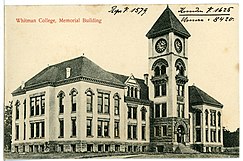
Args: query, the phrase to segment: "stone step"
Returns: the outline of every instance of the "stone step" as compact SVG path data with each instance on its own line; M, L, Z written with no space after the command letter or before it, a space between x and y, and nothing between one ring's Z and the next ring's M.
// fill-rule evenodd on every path
M195 150L190 148L191 147L188 147L183 144L179 143L177 149L176 147L175 153L182 154L198 154L199 152Z

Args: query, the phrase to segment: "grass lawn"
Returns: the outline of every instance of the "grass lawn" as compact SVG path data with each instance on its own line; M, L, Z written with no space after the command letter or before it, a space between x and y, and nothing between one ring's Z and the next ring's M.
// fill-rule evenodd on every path
M180 154L166 153L160 154L162 153L149 153L137 154L129 153L131 154L125 153L121 153L117 154L113 153L44 153L38 153L24 154L8 153L4 153L5 159L71 159L90 158L113 158L111 159L118 158L159 158L157 159L164 158L238 158L240 154L213 154L209 153L191 154Z

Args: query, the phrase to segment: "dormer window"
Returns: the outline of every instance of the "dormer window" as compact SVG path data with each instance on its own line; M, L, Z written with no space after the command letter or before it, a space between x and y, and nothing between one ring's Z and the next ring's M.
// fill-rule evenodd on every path
M66 78L69 78L71 75L71 69L72 68L68 67L66 69Z
M138 87L128 86L127 87L127 95L128 97L139 98L139 94L140 96L139 92L139 88Z

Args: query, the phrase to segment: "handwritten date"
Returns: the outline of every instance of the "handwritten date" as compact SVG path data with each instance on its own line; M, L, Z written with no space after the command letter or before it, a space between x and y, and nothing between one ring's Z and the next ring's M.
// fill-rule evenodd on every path
M112 5L111 10L107 11L115 15L119 13L129 13L127 12L133 13L137 13L135 14L140 15L142 16L147 12L148 8L138 7L134 8L124 7L123 9L119 9L118 6L113 6Z

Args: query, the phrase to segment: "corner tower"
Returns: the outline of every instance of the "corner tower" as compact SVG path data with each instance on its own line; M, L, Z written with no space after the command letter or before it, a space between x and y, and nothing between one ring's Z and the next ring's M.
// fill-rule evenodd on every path
M168 6L167 7L146 35L149 41L149 52L148 56L149 67L148 72L150 81L149 82L149 97L153 103L151 110L151 132L150 136L151 142L151 151L168 152L174 151L179 144L189 145L189 116L188 93L188 64L187 41L190 36L189 32L185 28L175 16Z

